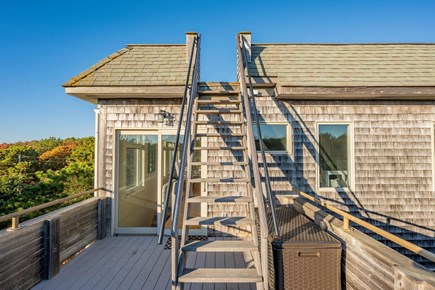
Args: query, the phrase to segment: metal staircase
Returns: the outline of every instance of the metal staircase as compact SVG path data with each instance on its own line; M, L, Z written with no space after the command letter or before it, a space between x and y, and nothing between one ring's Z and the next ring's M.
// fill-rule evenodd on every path
M188 269L183 264L179 270L178 283L256 283L259 289L263 289L263 281L255 222L254 199L250 182L250 176L246 130L242 106L242 100L239 92L231 91L204 91L200 90L193 109L193 139L202 138L220 137L222 141L229 145L208 147L193 146L188 161L188 174L193 172L192 167L202 164L193 161L194 152L204 150L216 150L222 153L221 158L217 157L213 163L204 162L209 166L213 164L225 167L240 166L245 174L241 177L229 177L217 176L210 178L198 178L188 175L184 215L182 226L181 250L183 255L187 256L190 252L213 252L217 253L234 252L250 252L254 261L254 267L245 269L205 268ZM186 245L186 236L191 226L248 227L251 234L243 240L230 240L196 241ZM223 210L219 216L196 217L190 215L190 208L194 203L217 204L240 204L248 206L248 210L236 216L226 216L232 214ZM209 187L214 183L221 184L242 185L246 187L245 196L238 192L231 192L227 195L223 193L219 195L209 194L205 196L192 196L192 187L193 183L202 183ZM230 133L220 134L221 130L241 132L234 135ZM198 133L203 126L206 131L211 133ZM232 157L237 161L227 161L227 159ZM239 146L233 146L234 142Z
M166 216L171 195L173 200L171 233L172 251L172 289L182 289L185 283L256 283L258 289L268 289L268 224L266 218L266 201L273 210L274 206L270 191L270 181L266 173L266 183L267 195L263 194L253 130L251 108L254 104L257 132L261 149L264 156L261 134L255 103L251 104L244 78L235 86L219 87L219 83L199 85L199 47L200 39L198 35L192 48L185 93L183 98L176 145L174 149L174 158L166 193L163 216ZM187 268L187 255L200 252L212 252L217 254L240 252L249 253L254 261L246 268ZM189 229L205 226L221 230L225 233L233 231L245 233L237 239L226 239L188 242ZM178 147L182 122L185 128L181 152L179 156L179 174L175 175ZM207 208L218 207L217 211L207 211L207 216L203 216L193 209L199 204ZM197 158L198 152L206 151L213 156L205 161ZM239 62L239 72L245 68L241 52L242 47L238 44ZM202 184L206 194L199 194L193 190L196 184ZM199 176L197 168L205 168L206 172ZM161 244L164 228L162 223L159 239ZM186 103L187 108L186 121L183 120ZM207 146L202 146L204 138L208 142ZM193 75L189 74L193 65ZM267 173L267 163L263 165ZM233 210L236 205L240 210ZM179 240L181 226L181 236Z

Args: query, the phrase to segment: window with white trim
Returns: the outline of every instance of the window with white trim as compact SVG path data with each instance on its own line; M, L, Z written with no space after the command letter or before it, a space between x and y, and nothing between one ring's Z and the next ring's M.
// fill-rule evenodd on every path
M319 145L319 177L320 188L343 188L350 187L351 183L351 172L350 125L348 124L318 124L319 139L318 137Z

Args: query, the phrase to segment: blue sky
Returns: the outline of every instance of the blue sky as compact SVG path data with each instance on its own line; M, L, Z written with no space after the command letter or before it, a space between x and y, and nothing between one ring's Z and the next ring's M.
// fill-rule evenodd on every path
M435 42L435 1L376 1L372 0L356 1L222 1L148 1L144 0L108 1L79 0L73 1L36 1L2 0L0 15L0 143L30 140L48 137L76 137L93 135L94 127L93 105L66 95L60 85L76 74L129 43L184 43L184 32L189 31L202 32L201 79L209 81L233 81L236 77L235 48L235 34L240 31L252 31L254 42L336 43L351 42Z

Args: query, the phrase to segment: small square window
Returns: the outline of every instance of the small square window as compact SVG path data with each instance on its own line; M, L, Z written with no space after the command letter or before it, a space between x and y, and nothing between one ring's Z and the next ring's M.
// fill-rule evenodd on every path
M261 131L264 145L264 151L288 151L287 145L288 143L287 129L287 125L281 124L260 124ZM260 149L258 137L257 126L254 124L253 128L255 143L258 152Z

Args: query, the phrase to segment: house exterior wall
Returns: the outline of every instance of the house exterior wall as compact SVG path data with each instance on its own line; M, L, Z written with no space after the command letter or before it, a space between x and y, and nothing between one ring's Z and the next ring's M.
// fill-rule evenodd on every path
M112 235L113 220L112 205L115 194L115 189L114 182L115 174L114 153L115 155L116 130L129 130L166 129L170 128L176 130L180 119L181 99L100 99L98 103L99 115L99 133L98 138L99 146L99 153L98 186L108 189L107 198L107 234ZM224 167L218 165L214 166L207 166L207 177L243 177L244 173L240 166ZM246 184L233 186L226 184L219 185L209 185L208 192L224 196L229 195L235 195L234 192L243 195L247 194ZM210 216L217 215L237 216L242 211L247 211L246 205L232 205L228 207L224 207L217 205L209 205L207 211ZM229 233L233 235L246 236L249 232L249 227L242 227L239 229L224 227L210 228L208 233L218 235ZM156 115L161 109L174 114L174 122L173 126L166 126L165 124L159 123ZM205 161L214 162L212 161L221 160L219 156L224 153L217 151L209 151ZM220 138L214 137L207 140L206 146L214 147L221 143ZM228 161L240 160L240 154L238 157L228 156ZM198 120L208 120L207 116L200 116ZM239 116L232 116L231 119L236 120L240 120ZM215 129L209 129L212 133Z
M435 197L433 189L433 134L435 119L435 102L427 101L281 101L274 97L275 91L271 89L259 89L260 96L255 99L263 122L285 124L290 126L291 147L288 153L267 153L267 158L274 192L281 197L290 195L293 187L306 192L315 193L328 200L332 204L431 251L435 251L435 215L434 211ZM100 185L113 191L115 129L165 128L164 124L158 123L156 114L162 109L175 114L174 128L178 123L181 100L165 99L126 99L124 100L99 100L100 118L99 138L100 142ZM352 156L354 183L350 190L318 189L318 160L317 126L318 122L347 123L351 125L353 144ZM208 166L208 176L240 177L244 174L241 167ZM246 189L240 186L218 185L210 185L208 189L209 194L232 195L235 190L242 195L246 194ZM224 208L209 204L208 213L216 215L218 211L226 215L235 215L247 209L242 205ZM219 138L208 138L207 146L235 145L238 143L225 143ZM222 152L209 151L207 161L215 161ZM111 226L110 203L108 207L108 231ZM424 259L414 255L415 260L424 263ZM234 161L235 156L228 156L228 161ZM390 247L398 246L386 242ZM427 263L430 268L435 266Z
M268 123L279 122L287 122L292 128L293 147L288 154L269 154L267 158L270 165L272 179L284 180L299 190L319 195L335 206L349 212L422 247L435 252L435 202L433 170L435 106L434 101L283 101L274 98L274 90L260 90L260 96L256 98L256 104L264 121ZM319 151L317 125L322 122L331 123L350 123L352 144L351 162L353 166L354 185L349 189L319 189L317 160ZM434 268L434 263L425 263L424 258L414 255L414 259ZM385 242L390 246L397 248L396 244ZM278 187L284 188L285 184Z
M116 130L121 129L126 130L166 128L177 128L181 106L181 99L116 99L106 100L100 99L98 102L99 115L98 146L98 186L108 189L107 196L107 228L107 234L111 236L113 227L112 214L112 205L115 192L114 184L115 166L114 162L116 135ZM157 114L161 110L165 110L172 113L175 119L173 126L168 126L162 123L159 123Z

